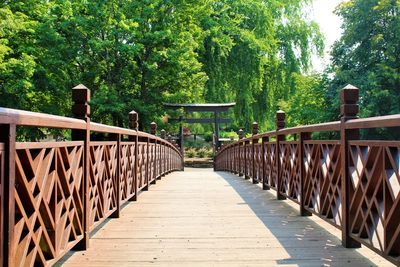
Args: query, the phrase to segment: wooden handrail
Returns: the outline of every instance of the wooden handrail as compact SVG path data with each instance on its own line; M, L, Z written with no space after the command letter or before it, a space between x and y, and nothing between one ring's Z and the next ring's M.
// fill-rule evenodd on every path
M72 111L76 118L72 118L6 108L0 108L0 262L0 266L50 266L72 249L84 250L88 247L90 233L107 218L119 218L122 203L137 200L140 191L145 191L160 178L171 172L183 169L183 155L175 145L160 137L133 129L129 129L90 122L90 90L81 85L74 88L73 95L74 104ZM72 141L34 142L17 142L16 130L18 126L70 129L72 133ZM93 141L90 133L108 133L102 136L100 141ZM156 133L155 128L153 124L152 132ZM125 142L124 136L130 140Z
M359 140L359 130L369 128L381 128L400 127L400 114L358 119L358 89L350 86L341 90L341 121L332 122L275 130L245 138L222 147L214 157L215 170L232 172L252 179L253 183L262 183L264 190L276 189L278 199L289 199L299 204L299 212L301 216L317 215L342 230L342 244L346 247L358 247L363 244L397 265L400 265L400 233L399 229L400 217L396 213L400 208L400 177L398 161L400 157L400 140ZM341 140L312 140L311 132L337 131ZM245 167L249 165L261 167L262 178L258 177L260 171L247 172ZM296 141L284 141L286 135L296 135ZM254 146L250 152L245 147L250 145ZM279 118L284 118L284 112L279 112ZM272 142L269 137L276 137ZM285 125L281 120L279 126ZM255 145L262 148L254 149ZM245 172L241 173L244 165Z

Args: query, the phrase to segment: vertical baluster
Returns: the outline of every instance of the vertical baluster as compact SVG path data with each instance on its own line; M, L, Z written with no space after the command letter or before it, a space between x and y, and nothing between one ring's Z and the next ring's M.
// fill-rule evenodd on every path
M145 151L147 151L146 154L146 163L144 167L145 169L145 185L143 189L143 191L148 191L149 187L150 175L149 167L149 163L150 145L150 138L148 137L146 137L146 144Z
M245 171L244 169L245 179L250 179L250 170L248 165L250 164L250 155L249 146L250 142L249 140L245 140L244 145L244 150L245 154L244 161L244 165Z
M129 136L129 140L135 142L134 151L135 156L134 165L132 169L134 170L134 179L135 195L129 200L132 201L137 201L138 195L139 180L138 177L139 172L138 159L138 122L139 120L138 113L134 111L131 111L128 116L129 120L129 128L136 131L136 135L132 136L132 135Z
M156 163L157 153L156 151L157 141L154 139L150 141L151 147L151 162L153 177L149 177L152 179L154 178L154 180L150 183L155 184L156 184L157 176L157 165ZM152 135L156 135L157 133L157 124L154 122L152 122L150 126L150 132ZM153 143L154 145L154 146L152 145Z
M252 180L253 184L258 184L259 182L259 177L257 176L256 163L258 154L257 152L257 156L255 152L256 148L257 143L258 145L259 138L255 138L254 136L258 134L258 124L257 122L253 122L252 127L252 137L253 135L252 142L252 157L253 161L252 168Z
M267 165L266 159L267 155L267 151L265 148L266 144L265 143L269 141L269 138L267 137L262 137L262 145L261 149L262 161L262 178L263 190L270 190L270 186L267 182L266 163Z
M351 186L351 176L349 172L349 141L359 139L359 129L353 129L345 130L345 124L347 120L356 118L359 111L359 107L357 103L359 99L359 89L351 85L348 85L340 91L341 107L340 106L341 124L341 140L342 176L342 245L348 248L357 248L361 246L360 243L350 237L350 228L351 218L350 210Z
M116 194L117 203L116 204L116 211L111 214L109 218L120 218L120 214L121 194L121 180L120 182L121 174L121 154L122 156L121 149L121 135L119 134L113 134L110 139L117 142L117 149L116 153L117 157L116 176L116 190L114 191Z
M239 129L238 133L239 139L238 143L239 149L239 174L237 174L241 177L243 176L245 171L244 164L244 155L245 151L244 146L243 148L244 143L240 141L244 138L244 133L243 129Z
M311 138L311 133L304 132L306 133L300 133L299 147L298 152L298 158L300 166L300 215L303 216L310 216L313 214L312 213L306 210L305 207L305 188L306 174L305 165L306 157L304 147L304 141L312 139Z
M234 135L233 137L231 134L230 139L229 146L230 144L229 151L230 155L229 168L229 172L234 173L234 165L235 153L234 146L232 146L232 144L234 141Z
M165 145L162 141L160 149L161 149L160 165L161 167L161 177L165 176ZM160 135L161 139L165 140L166 136L166 132L163 128L160 132Z
M1 232L2 234L0 242L2 242L3 249L2 266L14 266L14 256L16 252L13 248L15 247L14 244L16 242L13 237L14 233L15 217L15 197L14 193L15 187L15 165L16 143L16 124L7 124L5 125L1 125L0 130L0 142L4 144L4 171L3 179L1 182L2 197L1 208L2 216L1 216L3 228Z
M90 90L86 87L81 84L73 88L72 92L73 104L72 108L72 112L75 118L81 119L85 120L87 126L85 130L72 130L71 137L72 135L72 140L79 140L84 142L83 165L83 193L82 197L83 209L83 240L78 243L75 247L75 249L84 250L89 247L89 182L90 176L89 177L90 152L90 104L89 104L91 96L90 95Z
M277 182L276 186L277 190L277 199L279 200L283 200L287 198L281 193L282 189L282 174L281 170L282 166L281 167L280 152L280 142L285 140L285 135L283 135L279 134L279 130L286 128L285 127L285 121L286 115L284 111L280 110L276 112L276 127L277 131L276 138L276 156L275 154L276 162Z

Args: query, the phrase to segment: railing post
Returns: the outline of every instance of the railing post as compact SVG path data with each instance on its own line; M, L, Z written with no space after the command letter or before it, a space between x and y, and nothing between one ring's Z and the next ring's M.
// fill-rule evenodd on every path
M241 161L244 161L244 157L242 160L241 156L243 153L243 149L245 148L241 147L243 146L243 142L239 142L244 138L244 133L243 129L239 129L238 134L239 138L238 142L239 150L238 148L239 157L239 161L238 159L239 165L239 169L238 176L240 176L240 177L244 175L244 162ZM245 149L244 151L245 154ZM242 167L243 165L243 169Z
M341 123L341 154L342 162L341 163L342 183L342 245L347 248L357 248L361 246L360 243L350 237L350 224L352 220L350 218L350 199L352 192L350 191L351 187L351 177L349 171L349 141L359 139L359 129L353 129L345 130L345 124L347 120L356 118L359 111L358 101L359 99L359 89L351 85L346 85L340 92L341 105L340 109Z
M285 135L280 135L278 131L285 128L285 121L286 115L284 111L280 110L276 112L276 127L277 131L276 138L276 150L275 154L276 162L276 168L277 182L276 186L277 190L277 199L279 200L283 200L287 198L285 196L281 194L282 179L281 170L280 149L280 142L285 140Z
M311 133L306 132L305 132L300 133L299 147L298 154L299 152L298 158L300 165L300 215L303 216L310 216L313 214L312 213L305 209L305 181L306 177L305 162L306 159L304 149L304 141L312 139L311 138Z
M258 145L258 138L254 138L254 136L258 134L258 124L257 122L253 122L252 127L252 137L253 135L252 142L252 157L253 161L252 168L252 180L253 184L257 184L259 183L258 178L260 177L256 177L256 162L255 147L257 143Z
M157 159L157 141L154 141L154 146L155 144L154 151L153 149L151 150L153 154L151 158L153 161L154 159L153 167L154 167L153 171L155 180L150 183L152 184L156 184L157 176L157 163L156 165ZM152 135L156 135L157 133L157 124L154 122L153 121L150 125L150 132ZM152 178L151 176L150 178Z
M83 164L84 168L83 177L83 194L82 198L83 206L83 240L78 243L74 248L80 250L86 250L89 246L89 183L90 175L89 177L90 151L90 104L89 104L91 96L88 88L81 84L73 88L72 93L73 102L72 111L74 117L86 121L86 130L72 130L72 140L79 140L84 142L84 153L83 158L84 162Z
M150 134L155 135L157 134L157 124L154 122L153 121L150 125Z
M262 140L261 152L262 158L262 178L263 190L270 190L270 186L267 183L266 163L266 156L265 143L269 141L269 137L263 137Z
M5 125L1 125L0 130L0 142L4 144L4 168L1 184L1 195L2 199L1 204L1 215L2 225L1 234L2 234L0 242L2 242L2 256L1 258L3 262L0 262L3 266L13 266L14 264L13 256L16 251L12 251L14 240L15 210L15 197L14 193L15 189L15 165L16 143L16 124L7 124Z
M137 112L133 110L128 114L129 122L129 128L136 131L136 135L134 136L129 136L129 140L135 142L135 149L134 154L135 152L134 169L134 177L135 195L129 200L132 201L137 201L138 197L138 125L139 118Z

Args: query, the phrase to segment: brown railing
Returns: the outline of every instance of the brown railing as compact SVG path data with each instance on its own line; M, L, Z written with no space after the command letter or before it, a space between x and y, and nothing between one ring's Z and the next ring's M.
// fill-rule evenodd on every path
M137 113L130 114L130 129L119 128L90 122L90 91L82 85L73 89L74 110L75 119L18 110L0 108L0 175L0 225L1 235L0 266L42 266L51 265L73 248L85 250L88 246L90 233L108 217L118 218L122 203L136 200L140 191L144 191L158 179L170 172L183 169L181 152L173 144L157 136L137 131ZM16 129L21 126L70 129L73 141L47 142L17 142ZM97 133L96 138L102 141L91 141L91 133Z
M272 188L277 191L277 199L290 199L299 204L300 214L304 216L314 214L319 216L342 230L342 242L345 247L360 247L360 242L399 266L400 264L400 142L396 140L387 141L359 140L360 129L373 128L387 128L400 126L400 114L373 118L357 119L358 107L358 89L349 85L341 91L341 121L285 129L285 112L278 112L276 118L277 130L257 135L257 124L253 125L253 136L244 140L242 134L238 142L232 143L220 149L215 158L215 170L229 171L249 179L252 178L253 183L261 183L265 190ZM338 132L339 140L311 140L313 132Z

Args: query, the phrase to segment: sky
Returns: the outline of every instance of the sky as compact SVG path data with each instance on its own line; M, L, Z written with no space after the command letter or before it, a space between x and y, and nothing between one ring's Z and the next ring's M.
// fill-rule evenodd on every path
M325 55L323 59L320 59L315 55L312 60L313 66L315 71L322 71L327 64L329 64L329 53L334 42L336 40L340 38L342 31L340 27L341 25L341 19L333 13L333 12L336 7L342 0L313 0L313 8L311 12L311 18L315 20L320 26L321 31L325 37Z

